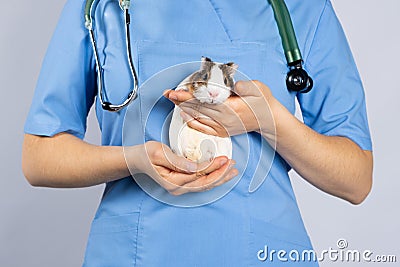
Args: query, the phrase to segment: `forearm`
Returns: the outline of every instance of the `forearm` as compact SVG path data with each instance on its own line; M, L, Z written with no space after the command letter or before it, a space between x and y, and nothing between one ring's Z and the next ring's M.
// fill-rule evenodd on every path
M122 147L104 146L97 146L89 144L70 134L63 133L52 137L43 137L26 134L24 140L22 158L22 165L25 176L30 183L35 186L54 187L67 188L92 186L129 176L129 171L126 164Z
M276 150L303 178L321 190L349 201L355 204L361 203L369 193L372 183L372 153L368 151L364 151L352 141L345 137L333 136L325 136L316 132L301 122L274 99L271 108L274 115L276 127Z

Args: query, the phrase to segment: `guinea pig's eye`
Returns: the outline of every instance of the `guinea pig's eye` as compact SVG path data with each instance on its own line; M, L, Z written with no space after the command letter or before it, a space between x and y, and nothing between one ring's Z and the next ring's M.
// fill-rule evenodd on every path
M204 80L208 80L208 76L209 78L207 71L205 74L204 72L202 79Z
M224 84L227 85L228 81L226 77L224 79Z

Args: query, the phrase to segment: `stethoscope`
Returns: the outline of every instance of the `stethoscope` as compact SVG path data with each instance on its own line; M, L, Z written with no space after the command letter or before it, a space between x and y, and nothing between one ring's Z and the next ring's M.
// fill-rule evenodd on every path
M289 70L286 76L286 85L288 90L301 93L307 93L313 88L313 80L303 68L303 61L295 33L290 15L284 0L269 0L274 12L275 19L277 24ZM132 77L134 82L133 88L126 98L126 100L119 104L113 104L105 100L105 91L103 83L102 68L99 61L99 57L92 23L92 10L95 0L86 0L85 10L84 14L85 18L85 26L89 32L91 43L93 48L97 72L98 78L98 95L102 108L106 110L115 112L119 111L128 105L136 98L138 91L138 76L134 66L131 51L131 44L129 31L130 19L129 6L130 8L130 0L119 0L119 4L124 13L126 41L126 52Z

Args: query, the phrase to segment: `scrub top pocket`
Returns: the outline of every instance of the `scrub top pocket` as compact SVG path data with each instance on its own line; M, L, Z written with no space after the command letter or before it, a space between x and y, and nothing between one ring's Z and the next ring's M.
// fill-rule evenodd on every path
M117 216L95 218L92 225L83 266L88 267L94 266L97 267L114 267L135 266L136 258L136 248L139 224L139 212L135 212L133 213Z
M250 221L250 254L252 265L250 266L279 266L314 267L318 267L318 255L314 252L306 232L289 230L258 219L252 218Z
M137 102L129 106L124 123L123 144L138 144L153 140L168 144L168 135L169 119L174 106L170 101L163 96L163 91L175 87L186 77L200 68L200 60L202 56L206 56L217 62L228 62L232 61L240 66L235 76L235 80L249 80L256 79L261 80L266 73L265 63L268 56L268 45L259 43L216 43L212 44L192 43L163 43L148 41L141 41L137 44L140 87ZM249 173L254 173L258 161L262 162L259 169L261 173L265 178L272 163L274 151L268 144L262 144L263 153L260 153L259 137L252 133L232 137L233 149L233 157L236 161L240 174L228 183L211 191L185 195L178 198L159 191L156 185L149 184L151 180L144 178L140 183L145 192L152 192L152 195L163 202L180 206L195 206L208 203L217 199L230 191L238 182L245 170ZM144 133L133 126L136 117L140 117ZM240 190L248 191L249 181L245 181L241 186L245 187ZM254 175L247 175L248 178ZM202 199L197 202L197 198Z

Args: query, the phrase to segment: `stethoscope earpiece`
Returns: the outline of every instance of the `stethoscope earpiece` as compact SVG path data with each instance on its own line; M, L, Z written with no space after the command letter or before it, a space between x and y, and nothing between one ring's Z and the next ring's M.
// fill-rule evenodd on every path
M306 93L310 91L312 89L313 85L313 81L312 79L305 70L301 67L296 67L291 69L288 73L286 77L286 85L289 91L293 91L301 93Z

